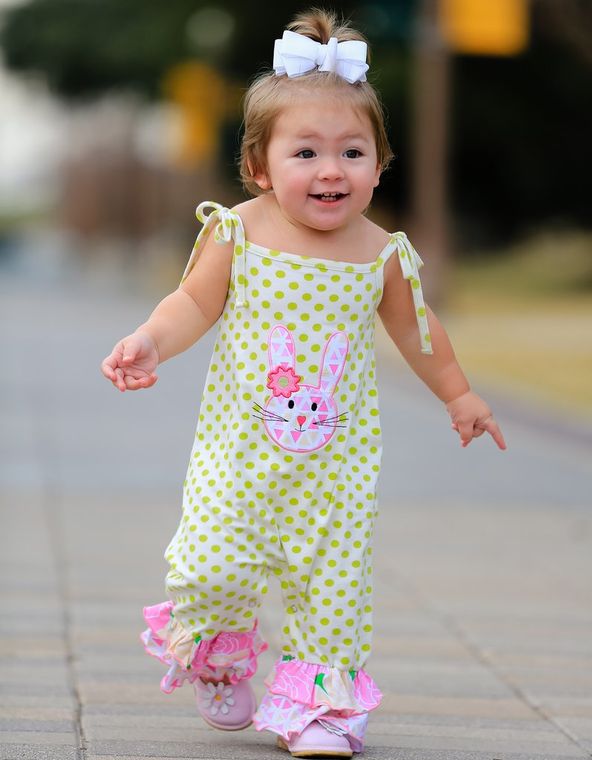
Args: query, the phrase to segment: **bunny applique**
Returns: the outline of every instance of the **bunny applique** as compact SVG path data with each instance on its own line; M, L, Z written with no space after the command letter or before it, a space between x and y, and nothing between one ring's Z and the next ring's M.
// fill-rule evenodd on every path
M270 331L268 341L269 368L267 388L272 392L263 405L254 404L254 416L263 421L267 432L271 439L285 450L295 452L310 452L323 447L331 440L337 428L346 427L347 413L338 411L334 394L345 365L349 343L346 332L335 332L325 344L320 365L318 385L302 383L303 377L297 374L295 343L291 333L284 325L276 325Z

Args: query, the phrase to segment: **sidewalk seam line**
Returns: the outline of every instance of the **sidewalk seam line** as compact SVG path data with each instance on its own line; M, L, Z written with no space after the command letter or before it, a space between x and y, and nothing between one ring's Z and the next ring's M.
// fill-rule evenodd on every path
M75 659L71 629L71 618L68 603L68 586L66 566L65 553L65 548L61 526L60 503L58 495L55 489L46 477L44 485L43 500L45 516L47 522L50 547L53 558L56 575L58 596L61 604L61 632L66 651L67 679L74 705L73 725L76 742L76 760L86 760L86 743L82 721L82 704L75 671Z
M442 614L442 620L451 633L455 634L472 655L515 694L517 698L523 702L545 721L551 724L562 734L572 742L590 758L592 754L580 743L578 737L555 720L552 715L548 714L540 704L535 701L522 691L521 687L515 683L507 676L498 670L494 663L485 654L449 616Z
M407 592L412 594L429 614L439 619L452 635L456 637L475 659L485 667L514 693L516 697L536 713L541 719L550 724L563 735L579 749L584 752L586 757L592 758L592 754L586 747L582 745L578 737L565 728L550 715L546 713L542 706L531 700L521 689L506 676L497 669L495 665L480 648L477 644L472 641L469 637L450 615L440 612L432 606L418 590L412 582L397 570L397 574L407 588Z
M474 643L451 615L441 612L433 607L409 580L399 573L400 577L419 601L426 611L440 619L449 632L458 639L471 655L512 691L519 700L525 704L543 720L553 726L588 757L592 759L592 754L581 743L578 737L555 720L552 715L548 715L541 706L528 697L517 684L513 683L510 679L498 670L495 665L480 648L478 644Z

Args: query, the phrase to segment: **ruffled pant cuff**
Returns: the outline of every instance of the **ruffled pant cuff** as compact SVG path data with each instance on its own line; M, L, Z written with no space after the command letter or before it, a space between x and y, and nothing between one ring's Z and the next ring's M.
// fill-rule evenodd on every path
M343 671L336 668L289 658L281 658L265 681L268 689L254 717L254 725L257 730L268 730L278 734L287 742L293 740L312 722L316 720L328 730L347 737L354 752L362 752L369 712L379 705L382 695L372 678L364 670L352 671Z
M233 684L253 676L257 668L257 656L267 648L257 629L257 623L249 632L221 632L209 639L194 636L181 627L173 615L173 602L169 601L160 604L144 608L144 618L148 627L140 636L147 653L155 657L168 666L168 671L161 681L160 687L163 692L168 694L188 681L192 683L202 676L208 676L221 681L225 676Z

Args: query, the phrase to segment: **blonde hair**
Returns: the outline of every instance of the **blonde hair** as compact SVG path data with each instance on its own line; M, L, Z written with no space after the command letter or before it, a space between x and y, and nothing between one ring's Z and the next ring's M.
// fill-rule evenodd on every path
M337 95L341 101L347 101L354 108L367 115L374 132L378 163L383 171L394 157L386 133L384 111L377 93L368 81L351 84L336 74L315 69L305 75L291 79L285 75L277 76L274 71L268 71L258 76L248 89L244 99L244 132L241 144L240 161L240 174L244 189L254 196L263 192L254 180L254 176L267 170L266 153L274 121L284 107L300 96L309 96L312 92ZM325 45L331 37L336 37L339 42L350 40L366 41L363 35L349 26L346 22L339 22L335 13L315 8L300 14L286 27Z

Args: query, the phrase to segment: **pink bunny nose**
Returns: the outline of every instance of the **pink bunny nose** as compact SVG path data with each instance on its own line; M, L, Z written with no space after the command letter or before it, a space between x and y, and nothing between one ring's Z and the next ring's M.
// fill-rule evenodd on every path
M298 416L297 419L299 425L301 426L305 423L306 419L306 416Z

